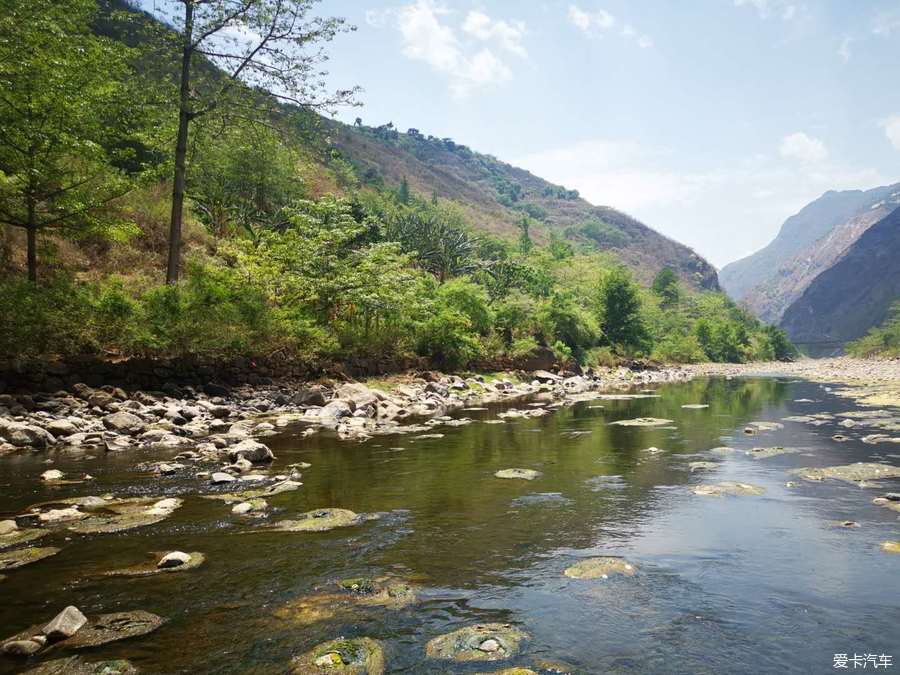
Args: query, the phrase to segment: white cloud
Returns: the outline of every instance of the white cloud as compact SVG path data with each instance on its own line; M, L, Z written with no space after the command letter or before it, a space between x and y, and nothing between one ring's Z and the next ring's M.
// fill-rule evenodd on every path
M877 35L888 37L896 32L900 33L900 11L892 11L888 12L883 12L877 15L873 25L872 32Z
M464 32L482 41L495 41L504 49L521 57L527 57L527 52L523 44L523 40L526 33L525 22L517 21L494 20L482 11L472 10L468 14L462 26Z
M500 84L511 79L512 72L508 65L488 47L476 47L471 41L465 42L460 39L453 27L443 21L452 12L431 0L417 0L396 10L396 23L403 41L402 53L408 58L426 63L434 70L448 77L450 90L455 97L464 98L474 89ZM472 10L467 16L462 26L463 33L480 42L493 41L502 49L523 57L528 56L522 41L526 32L524 23L494 20L485 13Z
M828 190L869 188L886 182L877 170L823 161L813 166L788 161L777 155L749 157L735 166L684 171L679 165L683 159L667 148L649 147L640 143L621 139L595 139L535 153L516 159L512 162L556 183L577 189L589 202L612 206L631 214L663 233L687 244L719 265L747 254L767 244L786 218Z
M367 25L376 28L381 28L385 26L392 13L390 9L370 9L365 11L365 21Z
M568 18L576 27L587 34L594 34L595 31L603 31L611 29L616 23L615 18L608 12L602 9L591 12L586 11L571 3L568 8Z
M604 31L610 31L617 23L615 17L605 10L601 9L591 12L582 9L572 3L568 8L568 18L571 23L588 36L593 37ZM627 40L635 40L638 46L643 49L650 48L654 44L652 38L648 35L640 34L631 24L625 24L620 32L621 36Z
M781 20L786 22L791 21L798 16L798 6L785 0L734 0L735 7L750 7L754 8L761 19L766 19L772 16L778 16Z
M796 132L783 138L779 150L781 156L787 158L798 159L804 162L819 162L827 158L828 153L824 143L820 140L810 136L803 132Z
M881 123L887 137L891 143L896 149L900 150L900 115L893 115Z
M837 53L842 59L845 63L849 62L851 57L851 53L850 46L854 38L849 37L845 37L842 41Z

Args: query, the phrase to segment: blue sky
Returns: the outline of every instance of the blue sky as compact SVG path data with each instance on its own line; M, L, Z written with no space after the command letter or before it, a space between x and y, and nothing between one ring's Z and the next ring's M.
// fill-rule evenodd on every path
M437 0L326 2L318 9L348 18L358 29L330 45L329 77L333 87L357 84L363 87L362 109L342 111L338 116L351 121L357 114L370 125L392 121L402 130L412 126L432 135L446 136L579 191L590 201L622 209L664 233L691 246L719 266L766 245L785 218L828 189L867 188L900 180L900 1L793 2L785 0L604 1L536 2Z

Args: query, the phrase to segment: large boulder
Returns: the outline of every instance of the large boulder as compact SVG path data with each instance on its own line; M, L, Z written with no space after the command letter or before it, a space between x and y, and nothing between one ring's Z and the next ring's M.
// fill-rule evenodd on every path
M122 434L133 435L142 431L145 426L144 422L134 414L121 411L103 417L103 425L108 429Z
M228 449L228 457L233 463L242 457L250 462L257 463L271 462L275 459L274 455L270 449L264 444L258 441L251 439L247 439L240 442Z
M49 432L39 427L20 422L4 420L0 419L0 439L4 440L16 447L32 447L42 449L54 443L55 439Z

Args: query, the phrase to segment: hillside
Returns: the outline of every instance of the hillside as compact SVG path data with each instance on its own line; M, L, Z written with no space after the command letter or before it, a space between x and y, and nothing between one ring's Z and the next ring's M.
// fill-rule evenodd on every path
M526 214L532 220L531 235L537 244L545 244L553 233L589 247L612 251L633 269L642 282L649 283L663 267L668 266L693 287L714 290L719 288L715 268L689 248L664 236L642 223L611 207L591 205L574 191L551 183L526 171L470 149L452 140L425 136L414 128L403 134L389 125L379 127L351 126L329 121L333 143L353 166L364 184L397 186L405 177L412 192L428 198L433 194L462 204L475 228L508 238L517 236L519 223Z
M871 327L881 324L887 316L891 304L900 297L900 208L896 208L893 212L870 227L849 247L831 267L820 274L811 282L801 297L786 309L781 325L792 339L798 342L849 341L864 335Z
M743 301L759 316L770 322L777 322L785 308L800 295L812 279L831 264L866 228L887 214L900 196L900 183L864 191L829 191L786 220L777 236L769 245L752 255L725 266L719 274L720 283L726 292L736 300Z

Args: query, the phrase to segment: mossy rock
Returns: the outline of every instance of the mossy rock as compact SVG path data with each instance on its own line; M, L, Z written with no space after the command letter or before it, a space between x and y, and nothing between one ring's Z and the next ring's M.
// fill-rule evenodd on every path
M761 448L754 448L746 452L746 454L754 459L765 459L786 454L794 454L800 452L799 449L776 446L775 447Z
M227 502L240 502L269 497L286 492L298 490L303 484L301 482L290 480L285 480L268 486L264 488L252 489L237 492L205 495L202 496L207 499L221 500Z
M73 656L67 658L57 659L47 662L25 672L24 675L134 675L139 672L128 660L119 660L95 662L90 663L85 661L80 656Z
M688 464L690 472L706 471L710 471L714 470L718 468L719 464L715 462L703 461L695 461Z
M531 636L511 624L497 623L489 623L465 627L444 635L431 639L426 646L426 655L430 658L453 660L459 662L492 661L509 658L517 654L521 643Z
M494 473L495 478L508 479L514 479L533 480L542 475L540 472L531 469L515 468L511 468L498 471Z
M611 576L619 574L630 577L636 575L636 567L623 558L615 557L596 557L583 560L567 568L564 573L567 577L578 579L605 579Z
M15 569L41 560L59 553L61 549L54 547L29 547L0 553L0 571Z
M851 483L872 480L877 480L900 477L900 467L882 464L860 462L855 464L817 468L802 468L791 470L790 473L809 481L822 481L828 479L840 480Z
M880 497L873 499L873 504L898 512L900 512L900 500L890 499L886 497Z
M353 605L352 601L348 594L334 593L308 596L293 599L276 609L272 614L277 618L301 626L305 626L347 615L352 611Z
M339 528L357 525L367 520L367 516L363 514L358 514L350 510L337 508L325 508L310 511L302 514L296 519L279 521L264 529L286 532L323 532Z
M350 594L353 602L359 605L370 606L378 606L393 609L400 609L416 603L419 599L415 587L405 581L389 577L374 578L359 578L345 579L338 582L338 586Z
M11 547L34 541L48 534L47 530L36 528L27 528L23 529L17 529L4 535L0 535L0 550Z
M157 565L166 552L154 552L152 555L152 560L124 568L111 570L104 573L105 576L130 577L137 577L150 576L160 574L181 572L197 568L205 562L205 555L200 552L189 552L190 560L181 565L170 567L159 568Z
M759 421L749 423L744 429L744 433L751 435L760 432L775 431L783 428L784 425L778 422Z
M106 501L100 508L92 509L88 517L77 522L67 524L67 529L81 534L110 533L119 532L159 523L171 516L173 512L182 506L184 500L177 498L128 498Z
M661 426L673 423L673 420L648 417L639 418L624 420L620 420L610 423L614 425L632 427L648 427Z
M895 554L900 554L900 541L886 541L881 543L880 547L882 551Z
M324 643L293 659L290 666L290 672L294 675L317 675L321 673L340 673L346 675L383 675L385 667L384 649L378 641L364 637L348 639L341 638Z
M726 481L714 484L705 484L696 486L691 489L694 494L702 496L712 496L716 497L729 496L759 496L765 493L765 488L746 483L729 481Z

